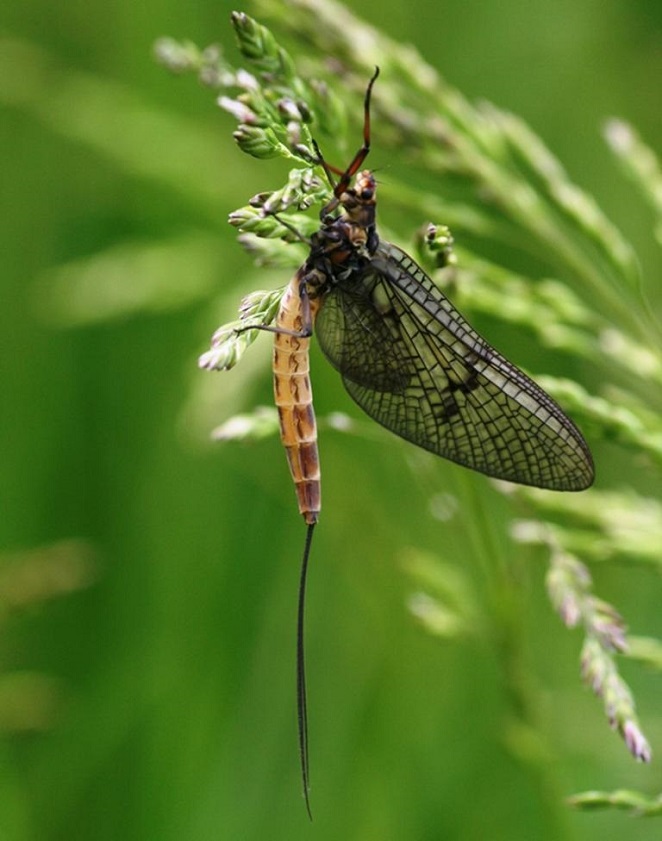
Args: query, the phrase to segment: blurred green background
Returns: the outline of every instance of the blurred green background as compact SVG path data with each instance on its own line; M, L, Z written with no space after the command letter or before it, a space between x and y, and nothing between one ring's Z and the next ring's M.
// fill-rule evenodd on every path
M326 429L322 443L325 508L313 551L308 604L308 650L314 824L308 825L299 792L294 695L294 627L298 566L304 532L278 440L211 446L206 433L235 412L271 402L268 340L258 342L239 369L221 376L197 371L196 360L217 325L232 318L240 296L254 287L280 286L288 278L272 271L257 274L224 220L255 191L281 185L286 168L281 162L256 162L239 153L231 139L232 121L191 78L172 78L151 59L152 43L161 35L225 44L235 60L229 2L66 2L7 0L0 11L1 191L2 462L0 540L6 577L0 693L0 839L89 839L479 839L659 839L661 826L613 813L571 813L562 798L581 789L631 787L654 793L660 788L659 765L637 766L604 721L602 710L578 678L579 636L564 630L545 598L543 556L522 548L523 658L534 687L545 744L543 760L529 765L509 750L510 699L495 649L464 641L441 643L417 626L405 604L413 587L400 562L408 545L432 552L465 570L479 592L484 583L474 552L476 521L460 508L447 523L429 513L443 493L469 496L493 516L494 539L504 541L506 503L484 480L437 461L410 470L411 451L386 436L364 441ZM659 254L652 252L649 220L599 138L600 125L609 115L629 119L654 148L661 141L662 5L654 0L546 0L498 2L355 0L348 5L393 36L411 42L459 89L524 116L633 242L649 278L659 278ZM658 579L651 572L596 570L597 590L637 622L637 632L660 635ZM658 679L635 669L628 672L653 749L662 745ZM314 355L317 411L354 411L334 372ZM526 365L536 371L535 351L527 350ZM385 163L406 179L396 158ZM379 167L379 127L372 164ZM591 442L600 468L601 442Z

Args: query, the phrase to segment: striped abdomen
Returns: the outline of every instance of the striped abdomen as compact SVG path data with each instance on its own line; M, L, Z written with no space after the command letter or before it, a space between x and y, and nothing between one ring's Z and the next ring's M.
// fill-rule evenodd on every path
M285 449L298 500L299 509L307 524L317 523L321 505L321 490L316 421L312 404L312 392L309 374L309 350L310 338L293 336L281 331L301 332L304 327L311 326L319 305L319 299L308 300L310 304L310 325L305 325L300 292L301 274L297 273L286 289L275 324L276 331L274 341L273 364L275 401L279 414L281 438Z

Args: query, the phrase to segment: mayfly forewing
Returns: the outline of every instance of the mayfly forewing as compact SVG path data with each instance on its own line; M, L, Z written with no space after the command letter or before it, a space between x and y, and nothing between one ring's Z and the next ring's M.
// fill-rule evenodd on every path
M352 287L334 288L327 296L316 321L315 334L318 343L328 361L346 377L354 382L367 385L378 391L402 391L410 381L409 360L402 352L402 345L397 340L398 334L385 316L376 308L373 296L382 280L377 276L366 272L352 280Z
M318 340L328 358L341 373L348 393L370 416L401 437L446 458L493 477L555 490L582 490L593 482L593 462L581 433L549 395L481 338L410 256L392 244L381 241L368 267L354 279L351 288L339 284L330 314L338 310L347 323L356 323L356 330L346 330L345 346L340 353L329 342L328 322L322 310L317 329ZM390 336L386 363L382 357L384 343L374 341L376 321L382 321ZM400 376L380 374L397 364Z
M450 370L446 368L447 388L454 397L443 416L451 419L459 406L462 422L467 424L467 438L464 453L478 451L483 465L482 472L512 481L555 490L583 490L594 482L594 466L590 451L579 429L552 398L532 380L487 343L468 323L425 273L404 251L389 243L382 243L376 266L383 255L389 268L389 280L414 321L429 338L422 346L431 349L433 360L440 358L436 352L450 343L451 355L440 357L450 361Z

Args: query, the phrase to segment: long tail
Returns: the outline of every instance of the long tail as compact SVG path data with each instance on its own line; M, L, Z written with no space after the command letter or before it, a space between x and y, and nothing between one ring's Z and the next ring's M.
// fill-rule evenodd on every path
M306 690L304 639L305 621L305 596L308 564L315 522L308 523L301 567L298 598L297 637L297 708L299 745L301 772L304 799L309 818L312 822L312 815L309 798L309 779L308 728Z

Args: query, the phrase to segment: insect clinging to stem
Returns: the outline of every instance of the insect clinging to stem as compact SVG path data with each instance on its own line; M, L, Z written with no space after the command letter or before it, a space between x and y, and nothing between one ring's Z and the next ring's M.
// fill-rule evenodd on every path
M309 345L313 331L326 358L340 374L348 394L372 418L397 435L433 453L497 479L559 491L580 491L593 484L594 470L591 453L580 431L551 397L476 332L416 262L397 246L380 239L376 229L376 182L372 171L361 168L369 152L371 136L370 113L372 90L379 73L377 68L367 87L364 99L363 142L345 170L329 165L314 142L317 159L332 188L332 199L321 209L319 230L308 240L309 254L285 290L274 325L251 325L237 330L258 328L274 333L273 380L281 434L300 509L307 527L299 585L297 631L297 694L299 746L304 799L310 816L307 709L304 648L304 615L306 580L313 534L321 511L320 467L309 370Z

